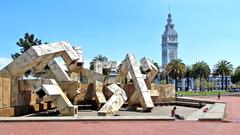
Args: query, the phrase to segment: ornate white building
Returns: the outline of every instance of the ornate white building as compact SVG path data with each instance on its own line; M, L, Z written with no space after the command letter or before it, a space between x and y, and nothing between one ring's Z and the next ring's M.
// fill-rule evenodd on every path
M162 36L162 66L165 67L172 59L176 59L177 58L178 50L178 35L174 28L174 23L173 25L171 15L169 12L168 16L167 23L165 27L165 30Z

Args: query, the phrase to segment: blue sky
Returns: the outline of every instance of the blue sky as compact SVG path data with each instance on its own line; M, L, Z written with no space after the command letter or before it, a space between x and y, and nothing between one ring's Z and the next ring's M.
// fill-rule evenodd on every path
M1 1L0 16L0 37L1 41L0 46L0 68L4 66L11 58L9 56L20 49L15 42L27 32L32 33L44 41L53 42L65 40L69 41L73 45L80 45L84 51L84 57L87 64L94 57L99 54L103 54L111 60L122 61L128 52L133 52L136 56L139 59L145 56L161 64L161 38L166 22L169 3L171 3L171 11L175 28L179 35L179 44L178 57L182 59L187 65L203 60L207 62L211 67L220 60L225 59L232 62L235 67L240 65L240 45L239 47L240 39L240 1L236 0L143 0L38 0L34 1L30 0L9 0L5 1Z

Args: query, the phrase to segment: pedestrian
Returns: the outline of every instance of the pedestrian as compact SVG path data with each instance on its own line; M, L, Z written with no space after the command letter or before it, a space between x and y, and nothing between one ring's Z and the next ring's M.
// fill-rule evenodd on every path
M218 101L220 98L220 92L218 92Z
M171 112L171 116L181 120L184 120L184 117L179 115L179 114L176 113L176 111L177 107L175 106L174 106Z

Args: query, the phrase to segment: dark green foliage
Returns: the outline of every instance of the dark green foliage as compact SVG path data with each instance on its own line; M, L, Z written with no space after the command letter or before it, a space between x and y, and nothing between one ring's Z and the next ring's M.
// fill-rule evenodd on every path
M185 75L186 71L186 67L184 63L183 63L181 59L173 59L166 67L166 71L167 75L175 80L175 89L177 92L177 86L178 80L182 78Z
M222 79L222 91L224 88L224 76L225 78L225 87L227 91L228 86L227 81L227 77L231 75L233 70L233 65L229 62L225 60L222 60L220 61L215 65L214 64L214 69L213 74L217 76L217 75L221 75Z
M187 85L186 90L187 92L189 90L190 80L191 77L193 77L192 73L193 75L192 71L192 67L190 66L186 66L186 70L185 77L187 81Z
M240 66L238 66L235 70L232 76L231 77L231 81L234 83L239 83L240 81Z
M202 79L208 80L209 76L211 72L211 71L208 64L206 62L202 61L198 62L192 65L192 75L194 78L195 79L199 78L200 82L200 91L202 91Z
M33 34L25 33L23 38L20 38L18 42L15 43L20 47L20 53L17 52L11 55L12 59L16 59L18 57L26 51L31 47L37 45L41 45L42 43L43 42L39 39L34 37L36 36ZM31 74L31 71L27 71L25 74L25 76L27 76ZM40 75L42 73L40 73L36 74L32 75L34 76L36 75L36 77ZM46 65L45 69L49 69L48 65L47 67ZM46 44L47 44L47 42L43 43Z

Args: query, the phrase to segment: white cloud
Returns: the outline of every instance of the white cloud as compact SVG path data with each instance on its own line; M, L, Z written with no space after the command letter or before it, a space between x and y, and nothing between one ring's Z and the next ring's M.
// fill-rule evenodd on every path
M12 60L11 58L1 57L0 58L0 70L10 63Z

